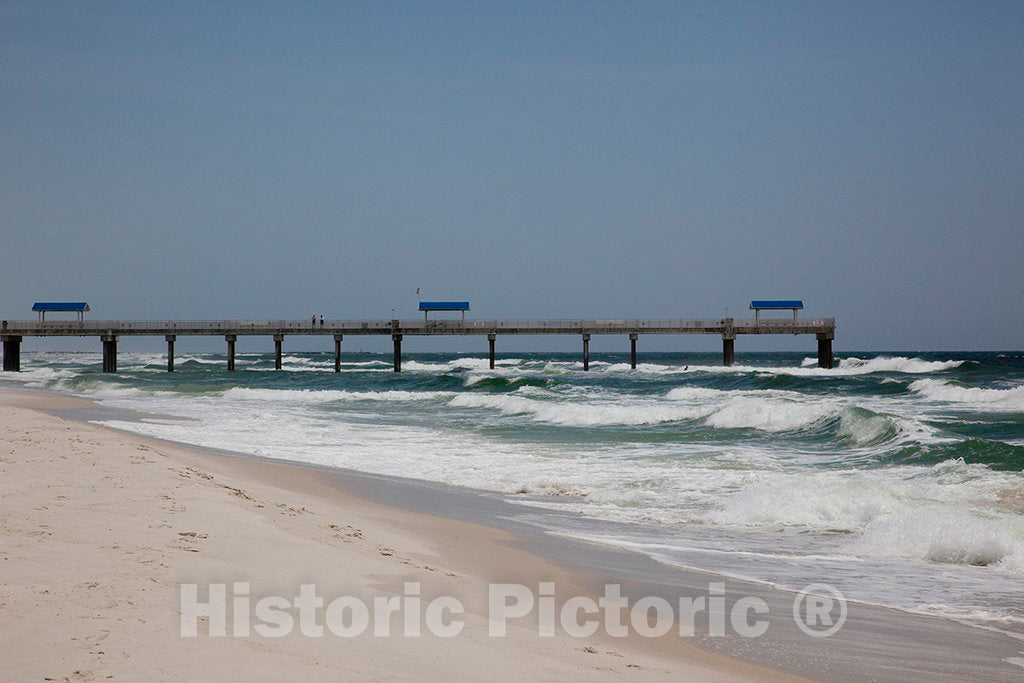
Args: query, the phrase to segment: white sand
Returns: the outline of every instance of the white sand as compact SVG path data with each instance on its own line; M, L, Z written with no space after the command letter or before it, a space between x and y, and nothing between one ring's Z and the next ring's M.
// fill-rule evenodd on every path
M73 405L76 400L52 395L5 392L0 399L0 679L13 680L191 679L196 680L345 679L354 680L596 680L761 679L780 675L696 649L679 638L669 646L632 636L623 640L540 636L527 620L515 623L506 638L488 637L486 603L488 579L536 585L538 581L556 581L559 592L573 589L573 578L538 558L509 546L510 535L482 526L407 512L340 494L307 469L255 460L220 458L174 445L55 417L38 409ZM230 583L248 580L255 598L267 595L294 596L302 583L313 583L326 600L347 594L365 600L402 594L404 581L421 582L424 599L452 594L466 606L465 629L455 638L389 636L343 639L328 632L321 638L302 636L297 628L285 638L215 636L181 637L179 630L179 583ZM401 633L400 617L395 618L392 632Z

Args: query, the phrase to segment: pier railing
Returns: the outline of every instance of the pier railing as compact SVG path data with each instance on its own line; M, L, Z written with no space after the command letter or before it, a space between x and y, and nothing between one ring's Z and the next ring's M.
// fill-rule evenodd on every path
M596 319L432 319L364 319L296 320L93 320L3 321L0 334L34 336L143 335L180 334L184 335L257 334L473 334L502 332L508 334L563 334L571 332L606 334L635 332L658 333L720 333L728 329L741 333L791 333L824 332L835 327L834 318L779 319Z

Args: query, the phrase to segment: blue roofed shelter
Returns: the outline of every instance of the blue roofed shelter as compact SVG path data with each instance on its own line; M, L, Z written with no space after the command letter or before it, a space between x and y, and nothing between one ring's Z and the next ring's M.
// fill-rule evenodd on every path
M77 313L80 322L84 320L84 313L91 310L87 302L37 302L33 304L32 310L38 313L39 322L44 322L46 313L49 312L72 312Z
M471 309L469 301L421 301L419 304L419 310L423 312L425 321L428 319L428 313L432 311L457 311L461 312L463 321L465 318L465 312Z
M755 310L755 321L760 322L760 312L764 310L792 310L793 314L793 320L797 321L797 312L804 308L802 300L753 300L750 304L750 310Z

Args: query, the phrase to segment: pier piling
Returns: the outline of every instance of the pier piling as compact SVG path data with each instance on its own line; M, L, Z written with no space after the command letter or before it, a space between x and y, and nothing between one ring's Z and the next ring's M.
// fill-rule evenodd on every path
M492 333L488 334L489 352L489 365L490 369L495 369L495 349L496 335Z
M400 334L392 334L394 353L394 372L401 372L401 343L404 336Z
M832 345L834 333L818 333L816 336L818 344L818 368L832 369L834 364Z
M735 340L735 336L727 337L723 334L723 362L724 366L733 366L735 361L735 352L734 348Z
M280 334L275 334L273 338L275 343L275 370L282 370L282 344L284 335Z
M729 367L734 365L735 359L735 344L736 334L735 319L727 317L722 319L723 359L723 365Z
M233 334L224 335L227 343L227 371L235 371L235 345L237 338L237 336Z
M584 371L589 371L589 348L590 334L585 333L582 335L583 345L583 366Z
M174 346L177 335L169 334L164 336L167 343L167 372L174 372Z
M3 351L3 370L16 372L20 371L20 345L23 337L16 335L6 335L2 337Z
M631 368L635 370L637 366L637 347L638 333L630 333L629 336L631 351L630 350L631 364Z
M102 371L106 373L117 373L117 335L104 335L101 337L103 348L103 364Z
M341 369L341 359L343 335L339 334L335 334L333 337L334 341L334 368L336 373L340 373Z

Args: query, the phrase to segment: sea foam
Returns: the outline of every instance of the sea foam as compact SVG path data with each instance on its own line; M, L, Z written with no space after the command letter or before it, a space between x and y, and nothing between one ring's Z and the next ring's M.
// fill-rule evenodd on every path
M910 390L919 394L924 398L929 400L967 404L983 408L1017 411L1024 411L1024 385L1004 389L967 387L952 384L945 380L927 379L921 379L913 382L908 386Z
M449 402L449 406L494 409L506 415L524 415L535 421L563 426L582 427L591 427L625 425L647 425L693 419L704 416L712 409L708 406L633 404L606 404L563 401L544 401L520 396L475 394L457 394Z
M246 387L234 387L223 392L224 398L275 402L282 401L290 401L302 403L321 403L337 401L429 401L448 398L455 395L454 392L434 391L405 391L401 390L383 391L364 391L360 392L339 390L321 390L305 389L299 390L250 388Z

